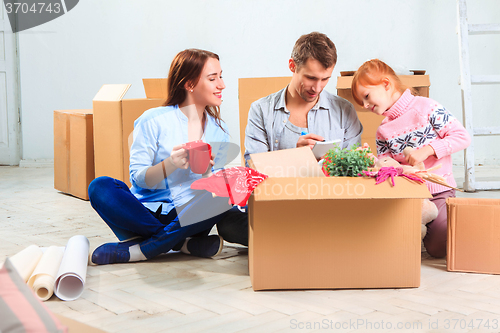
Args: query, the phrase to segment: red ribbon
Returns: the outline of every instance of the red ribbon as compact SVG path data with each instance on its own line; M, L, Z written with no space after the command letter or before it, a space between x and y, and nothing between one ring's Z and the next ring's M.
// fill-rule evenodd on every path
M197 190L206 190L213 193L218 196L229 198L229 203L234 205L245 206L253 190L268 176L250 168L242 167L231 167L233 168L224 169L214 174L207 178L202 178L193 182L190 188Z
M367 176L376 178L376 185L381 183L390 178L391 180L392 186L395 186L394 177L399 176L407 178L407 179L421 183L424 183L424 180L414 175L403 174L403 168L400 167L396 168L392 167L381 167L379 171L374 173L372 172L368 172L364 171L363 173Z

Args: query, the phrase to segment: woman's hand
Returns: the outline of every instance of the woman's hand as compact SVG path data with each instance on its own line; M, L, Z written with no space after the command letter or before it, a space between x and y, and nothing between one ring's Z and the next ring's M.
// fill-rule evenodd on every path
M183 148L186 144L181 144L183 145L173 146L171 154L169 158L168 158L171 164L176 168L183 169L187 169L189 166L188 155L187 150Z
M146 171L145 180L147 186L152 187L156 185L165 179L178 168L182 169L186 169L189 167L187 150L183 148L184 144L173 147L170 157L151 167Z
M406 162L410 165L414 166L420 163L425 161L428 157L435 155L435 153L434 149L429 145L424 146L424 147L410 151L406 157Z
M212 168L215 164L214 160L215 156L212 152L210 162L208 167L205 173L202 174L202 177L210 177L212 174Z
M308 146L312 149L317 141L324 141L324 139L322 136L310 133L299 137L299 139L297 142L296 146L297 148L299 147Z

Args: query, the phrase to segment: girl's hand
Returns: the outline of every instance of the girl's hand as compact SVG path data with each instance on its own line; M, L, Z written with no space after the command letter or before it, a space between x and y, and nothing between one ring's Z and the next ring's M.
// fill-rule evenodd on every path
M406 162L410 165L414 166L420 163L425 161L429 156L435 156L435 152L431 145L427 145L423 147L422 148L411 151L406 158Z
M177 168L182 169L186 169L189 167L188 156L187 150L183 148L185 144L181 144L183 145L173 146L171 154L169 158L171 163L172 164Z
M299 137L299 139L296 146L297 147L309 146L312 149L317 141L324 141L324 139L322 136L310 133Z

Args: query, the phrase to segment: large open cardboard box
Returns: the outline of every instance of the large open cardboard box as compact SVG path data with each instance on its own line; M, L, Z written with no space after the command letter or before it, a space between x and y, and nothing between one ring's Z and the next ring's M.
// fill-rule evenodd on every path
M95 177L108 176L123 181L129 186L131 186L129 179L129 146L132 141L131 135L133 131L134 121L146 110L163 105L167 99L166 82L167 79L143 79L146 95L150 98L132 99L124 99L125 95L130 87L130 84L109 84L103 85L93 100L94 122L94 145L95 167Z
M375 138L377 129L385 117L380 115L377 115L363 108L355 102L352 94L351 87L354 71L342 72L342 76L337 78L337 95L346 99L352 103L357 111L358 117L363 126L362 143L368 143L374 153L376 154L376 147ZM404 85L414 90L417 95L425 97L429 97L429 92L430 82L429 75L424 75L425 71L414 71L416 75L400 75L399 77Z
M447 261L447 270L452 271L469 272L495 274L500 274L500 199L464 198L447 198L448 220Z
M249 201L249 269L253 290L295 289L380 288L395 288L418 287L420 283L421 241L420 235L421 215L421 199L431 197L426 186L396 176L394 187L387 181L377 186L373 178L347 177L324 177L309 147L291 149L251 155L253 166L259 171L270 175L255 190Z
M94 178L94 161L93 138L93 116L91 108L81 110L54 110L54 188L65 193L78 197L88 201L88 186Z

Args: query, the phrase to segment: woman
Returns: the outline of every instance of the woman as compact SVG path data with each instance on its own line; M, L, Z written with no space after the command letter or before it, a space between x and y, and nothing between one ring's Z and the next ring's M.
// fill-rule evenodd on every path
M191 190L190 184L201 177L210 175L214 165L225 161L222 148L212 154L209 167L203 175L193 173L190 167L185 143L198 140L221 143L229 142L226 128L220 117L221 91L225 88L218 56L212 52L195 49L187 49L177 54L171 65L168 78L168 98L165 106L148 110L134 122L133 142L130 153L130 178L132 185L130 190L123 182L109 177L99 177L89 185L89 195L92 206L108 225L121 242L103 244L93 251L91 261L96 264L122 263L149 259L173 249L203 257L212 257L222 250L223 240L217 235L207 236L210 230L220 218L222 213L230 208L227 198L213 198L209 192Z

